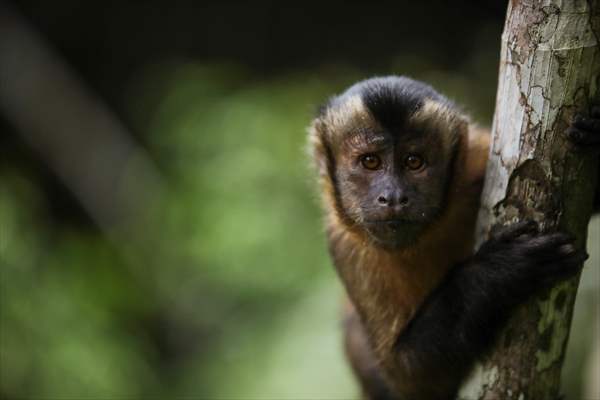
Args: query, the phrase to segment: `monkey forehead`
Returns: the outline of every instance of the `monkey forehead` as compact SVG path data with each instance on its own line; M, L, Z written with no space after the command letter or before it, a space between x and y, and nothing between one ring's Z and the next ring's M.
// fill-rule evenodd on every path
M466 130L467 119L448 103L426 98L410 115L404 117L406 121L400 126L385 127L376 117L359 94L337 98L321 119L328 126L327 130L334 142L350 144L374 144L378 142L387 142L389 137L399 140L405 138L432 137L437 137L440 144L444 147L452 146L460 134ZM387 135L382 135L383 131Z
M328 128L327 131L332 135L334 139L342 139L353 137L359 132L362 136L366 132L379 132L384 129L373 116L369 110L365 105L362 97L358 94L337 97L328 108L322 118L322 120Z
M444 147L451 147L457 141L461 134L466 134L468 127L468 119L448 103L430 99L426 99L421 107L412 114L408 121L409 129L428 135L433 135L437 136Z

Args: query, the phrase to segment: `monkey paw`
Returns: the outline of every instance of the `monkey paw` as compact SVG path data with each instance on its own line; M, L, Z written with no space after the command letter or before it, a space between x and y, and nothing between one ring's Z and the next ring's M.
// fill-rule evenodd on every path
M597 151L600 150L600 106L596 106L592 108L590 116L577 115L575 116L571 125L566 131L567 137L575 144L581 147L590 148Z
M588 256L585 251L576 249L573 236L561 232L549 233L540 233L536 223L532 221L525 221L501 228L492 233L491 239L486 242L477 253L477 258L492 265L496 268L520 276L531 283L546 286L558 280L567 278L576 274L581 268Z

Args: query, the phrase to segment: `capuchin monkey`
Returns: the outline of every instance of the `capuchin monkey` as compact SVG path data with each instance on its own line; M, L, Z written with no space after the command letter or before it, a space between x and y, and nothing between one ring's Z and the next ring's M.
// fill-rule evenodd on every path
M497 231L474 255L474 230L489 148L489 132L476 127L453 103L426 84L404 77L392 77L365 80L354 85L322 107L309 128L312 153L320 178L326 214L326 229L331 256L349 297L345 319L346 351L366 397L372 399L440 400L454 398L461 382L477 358L488 348L514 308L540 290L578 273L587 254L575 248L572 237L563 233L539 233L534 222L517 223ZM594 109L590 117L578 117L566 133L577 145L600 146L600 109Z

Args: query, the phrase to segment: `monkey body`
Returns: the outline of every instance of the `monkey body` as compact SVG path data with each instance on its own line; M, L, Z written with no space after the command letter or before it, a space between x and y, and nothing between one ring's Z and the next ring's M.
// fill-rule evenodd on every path
M360 371L365 362L357 357L369 357L392 378L384 384L381 377L374 376L376 370L362 372L363 385L369 386L371 392L381 393L387 391L386 386L397 386L399 391L405 393L419 393L417 388L410 387L415 381L419 385L428 380L435 382L432 386L444 391L449 389L438 379L431 376L429 370L419 371L412 368L395 368L397 354L394 348L397 339L428 296L441 282L453 266L472 255L474 243L474 229L487 158L489 142L489 133L474 128L461 140L459 155L455 161L457 173L450 185L449 205L434 228L424 233L422 238L410 248L391 251L365 239L363 235L348 229L335 213L328 213L327 235L334 264L345 286L351 301L347 310L346 321L346 345L348 354L355 369ZM368 338L361 323L362 319L369 328ZM373 352L374 358L366 353Z
M456 162L459 171L451 185L452 191L447 209L434 229L425 233L423 239L407 250L390 251L368 242L360 235L350 231L332 214L326 231L334 263L351 299L345 317L347 322L346 343L348 354L351 359L371 350L380 362L388 365L389 373L406 375L392 381L404 386L401 391L410 392L411 375L428 374L428 371L398 370L394 367L394 347L396 340L429 294L437 287L453 266L472 255L474 243L474 230L486 161L489 134L475 129L466 141L460 145L465 147ZM361 318L370 326L371 340L376 347L371 348L360 323ZM362 368L363 360L350 360L356 369ZM426 375L418 377L420 381L428 379ZM454 232L450 237L446 232ZM372 386L374 382L364 382Z
M404 77L376 78L358 83L339 96L332 98L311 125L310 136L315 163L320 177L326 215L327 238L333 262L349 297L345 318L346 350L366 396L372 399L453 399L461 382L477 357L488 348L512 309L541 288L577 273L586 255L574 248L571 238L561 233L539 234L533 223L522 223L506 229L493 237L473 256L474 231L489 148L489 133L476 127L451 102L427 85Z

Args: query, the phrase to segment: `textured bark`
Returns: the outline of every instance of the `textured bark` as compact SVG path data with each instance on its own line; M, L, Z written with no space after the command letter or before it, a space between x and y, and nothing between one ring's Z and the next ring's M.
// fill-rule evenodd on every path
M600 56L598 41L600 34L600 0L536 0L532 1L513 1L509 4L502 44L496 111L492 131L493 139L478 225L479 242L486 239L492 226L527 219L537 220L544 231L558 229L572 233L583 247L590 215L597 168L597 157L574 152L564 134L574 114L588 112L591 102L599 104ZM520 308L505 329L488 359L478 366L463 387L460 397L471 400L508 399L557 399L560 391L560 376L578 282L577 277L550 290Z

